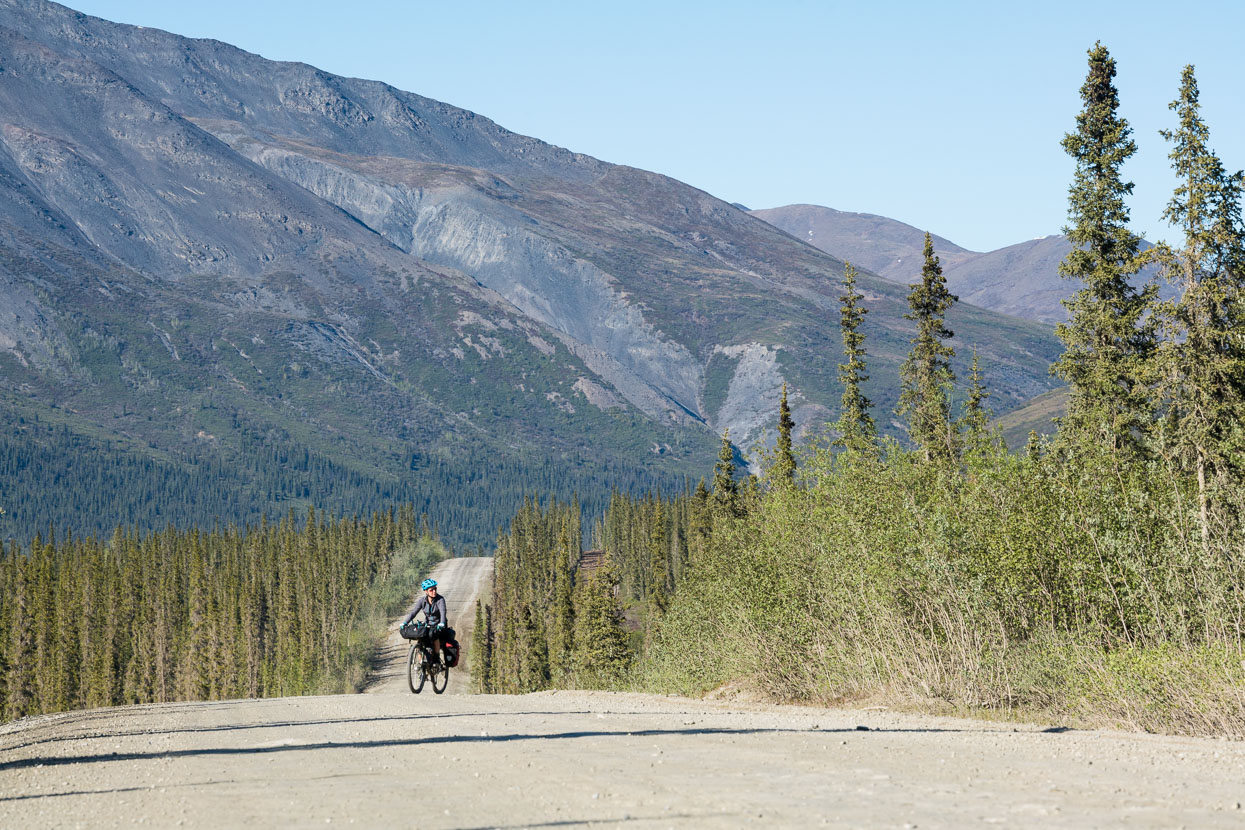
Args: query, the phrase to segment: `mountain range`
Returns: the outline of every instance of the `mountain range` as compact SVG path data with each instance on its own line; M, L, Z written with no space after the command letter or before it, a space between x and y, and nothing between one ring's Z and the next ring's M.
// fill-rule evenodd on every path
M1066 236L1053 234L982 253L967 250L939 236L931 238L949 288L964 303L1049 324L1062 323L1068 316L1062 304L1080 285L1061 278L1057 268L1072 247ZM820 206L802 204L750 211L756 216L817 247L893 281L908 283L916 282L921 271L924 231L896 220L870 214L846 212ZM1155 267L1144 269L1136 280L1137 285L1159 276ZM1159 279L1161 297L1172 298L1176 289Z
M258 514L315 502L331 508L364 508L413 493L455 543L486 543L518 493L554 483L593 506L613 487L668 487L709 472L722 430L746 453L769 440L784 382L801 434L816 431L837 413L838 309L845 250L828 253L794 234L667 176L601 161L513 133L482 116L374 81L339 77L304 64L273 62L222 43L100 20L43 0L0 0L0 414L13 434L48 443L46 426L89 442L81 452L126 453L195 475L238 473L220 487L245 487ZM970 345L980 352L995 411L1003 413L1055 386L1046 369L1060 349L1048 325L961 303L951 313L963 376ZM882 414L894 409L898 367L907 352L906 287L885 266L862 263L871 379L866 389ZM75 516L13 518L6 536ZM342 483L348 475L362 495L346 501ZM109 506L101 501L93 528L107 525ZM889 415L879 416L887 432L902 429Z

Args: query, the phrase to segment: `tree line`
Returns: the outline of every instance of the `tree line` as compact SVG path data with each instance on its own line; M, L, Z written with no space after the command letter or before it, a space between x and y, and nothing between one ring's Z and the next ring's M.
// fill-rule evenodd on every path
M400 448L394 470L355 467L315 451L289 437L251 426L242 418L235 425L236 448L223 445L166 453L81 434L45 418L8 411L0 402L0 541L15 541L26 547L38 533L107 537L117 528L209 527L216 522L244 525L278 521L292 508L301 513L312 507L344 515L367 515L388 505L409 503L429 521L439 539L453 550L482 549L523 503L525 492L549 493L565 500L577 495L586 509L598 514L607 507L611 486L633 493L678 486L682 477L632 464L583 457L516 456L478 445L455 453Z
M784 394L779 403L779 439L761 481L733 476L728 436L711 486L670 499L613 501L600 533L620 604L634 606L626 684L654 690L698 693L727 682L744 682L782 699L829 701L880 695L953 710L989 708L1101 724L1193 733L1245 734L1245 533L1245 230L1241 220L1243 173L1229 171L1211 149L1193 67L1184 69L1172 108L1177 124L1163 133L1179 182L1163 216L1180 232L1180 241L1145 250L1128 227L1130 184L1121 170L1137 148L1114 87L1116 63L1101 43L1091 49L1076 127L1062 142L1075 164L1066 232L1073 246L1060 271L1080 284L1057 331L1066 349L1051 369L1070 385L1069 406L1053 438L1032 437L1024 453L1010 454L990 426L989 398L975 354L968 379L956 379L950 365L956 344L945 317L954 302L927 234L920 277L908 296L914 335L898 380L902 389L896 414L907 425L907 442L879 437L862 384L869 376L863 299L848 265L840 304L842 402L839 420L797 452ZM1135 288L1133 276L1152 261L1181 289L1175 300L1159 303L1154 283ZM546 608L547 597L531 592L533 608ZM499 556L499 579L515 564Z
M654 491L638 497L614 491L605 512L593 524L590 536L594 550L582 551L582 510L577 500L567 503L530 499L499 536L495 550L493 592L477 606L474 675L478 692L520 693L555 687L596 687L616 685L625 678L633 660L657 634L673 595L707 548L715 512L738 516L759 496L756 479L736 483L733 445L724 437L711 491L703 480L671 497Z
M477 603L472 659L474 684L479 692L522 693L557 686L608 685L621 681L629 654L620 606L613 590L616 578L608 563L603 570L589 572L580 567L582 546L581 509L578 501L541 503L529 498L505 531L499 533L494 560L494 582L490 597Z
M346 690L362 682L378 630L428 568L446 553L409 505L361 519L330 516L310 510L301 518L292 512L274 525L263 519L256 526L161 531L144 535L118 530L109 540L36 538L26 552L13 543L0 553L0 703L4 719L76 708L136 703L270 696Z

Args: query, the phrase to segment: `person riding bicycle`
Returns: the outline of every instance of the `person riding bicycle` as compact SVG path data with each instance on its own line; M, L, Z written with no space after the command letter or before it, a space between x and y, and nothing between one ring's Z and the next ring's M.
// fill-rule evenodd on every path
M423 644L431 646L434 663L441 663L442 634L448 626L448 616L446 602L444 596L439 595L436 581L430 578L423 580L420 587L425 592L411 607L399 628L406 626L419 612L424 611L426 624L425 633L420 639Z

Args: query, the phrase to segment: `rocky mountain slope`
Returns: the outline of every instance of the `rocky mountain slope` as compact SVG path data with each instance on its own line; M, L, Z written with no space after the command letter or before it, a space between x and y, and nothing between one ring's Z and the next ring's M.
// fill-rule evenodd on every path
M553 458L548 476L604 489L623 479L641 487L707 472L722 428L746 451L768 435L781 383L789 383L797 422L806 432L835 417L841 261L716 198L659 174L613 165L512 133L481 116L376 82L334 76L303 64L272 62L221 43L103 21L42 0L0 0L0 397L6 413L41 413L70 429L119 436L152 453L205 452L243 457L258 445L312 453L376 481L400 482L450 464L468 479L483 457L514 471ZM1048 328L961 304L951 321L960 343L980 349L996 411L1005 411L1052 386L1045 370L1058 348ZM873 396L885 425L895 400L897 366L907 351L906 286L864 274ZM480 542L493 533L465 511L454 520ZM276 503L313 496L270 492Z
M1072 248L1066 237L1057 234L1034 239L985 253L972 252L938 236L932 238L950 290L964 302L1003 313L1052 324L1066 320L1066 311L1061 303L1075 291L1075 286L1059 276L1058 265ZM827 252L896 282L913 283L920 271L924 232L904 223L876 215L846 212L813 205L793 205L750 212L754 215ZM1158 276L1156 269L1146 269L1137 283ZM1160 294L1171 297L1173 289L1160 280Z

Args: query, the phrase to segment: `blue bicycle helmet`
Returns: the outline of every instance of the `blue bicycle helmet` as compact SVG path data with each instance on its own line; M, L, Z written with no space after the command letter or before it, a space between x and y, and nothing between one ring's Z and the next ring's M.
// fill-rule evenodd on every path
M431 578L427 578L421 582L421 590L426 590L433 587L437 587L437 582Z

